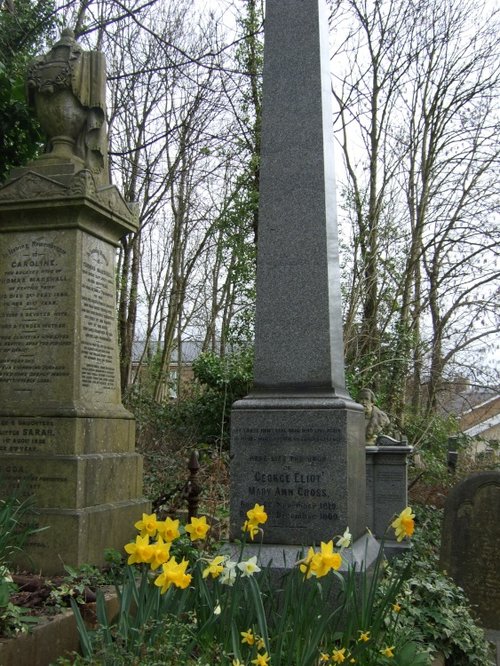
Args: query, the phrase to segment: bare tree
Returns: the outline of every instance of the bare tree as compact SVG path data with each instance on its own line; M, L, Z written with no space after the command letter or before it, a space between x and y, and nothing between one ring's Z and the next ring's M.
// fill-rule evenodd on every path
M494 267L498 244L498 187L494 174L498 164L498 59L498 16L471 2L421 0L417 5L408 1L386 4L364 0L350 0L333 16L334 26L349 17L349 29L338 50L346 53L347 65L334 79L334 91L339 106L340 136L346 168L343 208L353 227L346 315L346 355L360 383L370 382L383 393L389 410L401 415L410 375L411 403L418 408L423 398L421 387L426 383L426 409L436 409L440 384L463 360L463 352L497 332L493 300L499 273Z
M345 337L347 362L354 365L362 358L375 377L380 354L381 337L388 324L383 318L381 303L386 297L382 288L392 290L392 280L385 284L382 262L394 237L390 232L393 213L390 203L400 163L392 148L391 127L409 67L407 44L412 41L415 13L411 3L392 0L386 4L361 0L349 0L343 7L343 14L333 17L333 24L341 20L349 22L349 31L334 60L345 59L345 75L336 71L333 90L339 108L340 138L348 180L344 189L348 199L349 217L354 227L352 273L354 279L347 294Z

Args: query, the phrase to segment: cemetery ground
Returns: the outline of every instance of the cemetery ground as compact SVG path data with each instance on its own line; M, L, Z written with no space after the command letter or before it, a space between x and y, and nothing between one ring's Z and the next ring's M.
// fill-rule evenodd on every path
M257 239L253 382L247 373L236 397L223 374L206 369L215 381L197 395L157 405L177 330L180 362L185 303L176 285L192 300L189 272L213 272L203 248L219 236L214 284L226 273L225 226L233 228L232 202L241 185L232 178L207 228L182 224L191 240L201 230L202 246L183 253L190 271L172 269L172 294L165 280L165 307L174 318L160 316L165 342L151 399L131 395L123 405L138 302L140 230L160 213L141 187L127 188L128 167L108 148L105 55L100 51L83 49L68 26L51 49L28 64L27 84L49 151L15 170L0 188L0 319L1 471L8 489L0 503L0 624L14 636L10 656L0 641L0 666L135 665L236 666L433 665L438 656L450 666L491 664L493 656L477 621L499 630L498 511L500 470L477 475L457 485L446 469L444 441L434 442L413 474L409 506L403 444L370 446L384 422L373 406L354 403L346 386L346 365L354 373L361 364L345 357L337 218L327 2L319 0L267 3L262 103L256 103L250 152L241 156L260 186L249 188L251 228L236 214L253 259ZM432 180L440 192L407 256L422 255L433 318L437 300L442 317L430 345L413 344L405 333L420 329L427 306L404 298L400 316L394 303L397 338L380 338L395 350L398 366L390 371L391 414L420 403L420 388L408 402L398 392L418 351L414 387L421 386L423 348L430 350L430 393L423 421L436 412L435 394L444 377L443 346L450 332L441 325L473 301L474 289L491 283L473 270L473 285L445 313L443 300L477 256L455 261L455 246L464 246L461 232L444 225L458 271L442 283L435 269L444 257L420 252L440 219L474 220L484 251L494 246L482 241L490 209L475 206L487 189L471 191L472 204L440 205L453 189L463 189L453 170ZM69 603L82 654L14 654L36 634L41 650L55 642L54 619L26 634L34 618L21 607L20 587L35 581L16 569L29 554L31 570L58 575L63 563L79 564L61 580L39 580L45 613ZM360 254L366 298L354 303L362 319L358 346L356 356L372 365L379 351L380 322L384 245L370 227L377 245ZM253 291L253 271L234 271L231 257L223 302L213 288L214 309L207 300L207 347L218 330L230 331L235 323L225 312L241 313L238 283ZM148 168L145 183L167 182L174 218L206 217L194 200L213 199L204 183L189 202L181 192L197 171L185 168L191 151L183 151L170 176L158 180ZM459 171L479 176L487 169L471 147L467 134L459 133L466 146ZM423 271L412 260L403 271L405 294L419 293ZM456 581L457 552L471 600L441 572L444 551ZM368 216L381 231L376 179L371 178ZM385 524L399 556L388 562L379 543ZM377 171L383 155L401 155L398 143L369 153ZM445 107L454 110L466 97L478 109L482 102L466 88ZM480 126L472 125L470 140L494 152ZM260 561L272 546L286 561L268 568ZM231 411L231 510L228 503L228 436ZM108 607L102 586L115 583L115 608ZM82 611L95 591L95 608L90 627ZM406 61L414 78L414 56L402 51L394 63ZM205 136L221 117L209 111L210 122L198 126ZM490 73L490 46L485 59L471 62ZM15 496L16 489L36 497L36 505ZM123 194L109 180L122 171ZM181 122L183 147L193 124ZM450 336L462 340L462 316ZM491 86L471 80L490 100ZM212 160L212 143L196 152ZM123 280L116 280L117 247L123 249L118 263ZM405 423L405 433L416 448L418 441ZM169 154L177 139L167 131ZM468 314L474 332L476 309ZM145 209L128 204L142 198ZM450 499L457 507L450 523ZM229 255L238 257L239 239ZM165 164L161 151L151 159ZM449 490L442 519L440 505ZM451 126L439 115L438 125Z
M168 593L158 596L158 588L147 581L148 565L140 564L140 556L133 565L125 566L126 553L108 553L109 568L103 572L89 566L75 572L69 569L66 578L41 581L31 577L31 602L38 595L40 606L20 611L9 630L8 605L2 602L0 621L5 634L32 630L31 616L52 615L75 601L83 607L103 585L117 583L127 592L122 598L118 626L107 626L101 614L101 629L94 632L82 629L84 655L62 656L55 664L136 665L143 666L185 664L189 666L224 664L273 664L301 666L338 663L379 664L429 664L439 654L448 666L493 664L493 656L464 592L439 570L442 509L447 492L458 479L479 468L477 463L462 456L456 475L452 478L443 465L433 465L433 471L412 469L410 473L410 503L415 513L415 529L409 554L379 569L380 581L355 612L349 605L342 610L348 626L340 626L335 615L329 620L334 632L324 626L322 636L317 633L318 621L311 622L311 605L317 610L319 584L308 582L310 597L301 597L302 614L292 607L287 616L273 605L262 574L251 576L253 563L247 562L248 575L238 577L240 586L228 587L202 572L211 565L211 572L223 572L223 565L217 558L219 543L227 536L229 495L227 446L215 441L199 448L200 470L196 477L201 488L199 515L207 515L215 528L206 539L191 542L186 533L172 549L178 563L189 559L189 568L178 576L194 575L189 588L199 589L189 601L184 598L186 591L169 585ZM138 445L145 458L145 491L149 499L158 504L157 517L180 515L181 525L187 521L183 488L188 477L187 463L194 444L186 430L187 421L181 427L144 417L144 411L138 421ZM237 617L239 634L230 631L228 602L230 596L248 610ZM286 645L276 646L276 630L289 637L300 637L288 654ZM22 603L21 589L28 579L14 577L20 589L10 596L10 604ZM342 583L333 570L317 583L339 587ZM137 576L142 580L139 598L130 592L137 584ZM375 650L362 656L361 651L372 643ZM292 588L289 595L304 594L303 590ZM313 649L303 651L308 642Z

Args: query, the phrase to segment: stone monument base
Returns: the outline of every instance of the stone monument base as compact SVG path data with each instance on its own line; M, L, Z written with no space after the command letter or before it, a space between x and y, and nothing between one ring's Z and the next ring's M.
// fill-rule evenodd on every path
M136 453L134 438L135 422L122 407L119 418L99 417L17 417L0 414L0 478L8 489L17 489L21 495L34 497L38 526L46 529L34 535L27 544L29 559L22 555L18 564L24 568L50 575L64 572L64 565L79 566L85 563L104 565L104 550L109 547L121 551L124 545L134 534L134 524L144 512L149 512L150 504L142 496L142 456Z
M37 511L39 527L47 529L34 535L27 543L30 557L18 561L24 568L50 575L63 573L65 565L77 567L90 563L96 566L103 566L105 562L105 549L112 548L123 553L123 546L135 536L134 523L141 518L142 512L149 512L150 503L142 499L137 499L98 505L77 510L67 509L41 509Z
M305 547L342 535L347 526L356 539L365 532L365 472L364 419L362 408L348 398L310 393L306 395L251 395L233 404L231 420L231 539L239 538L246 513L255 503L263 504L268 515L264 536L266 544L300 544Z
M268 569L273 587L279 588L279 584L284 576L296 567L298 561L307 555L308 548L301 546L286 544L271 544L245 543L244 545L233 543L225 545L221 553L227 555L233 560L246 560L256 555L258 564L261 569ZM380 552L380 545L373 536L366 534L354 542L351 547L342 550L342 564L339 570L342 573L346 573L350 565L355 566L357 574L361 571L370 572Z
M76 169L73 159L61 162L51 159L17 170L0 191L0 477L7 493L15 489L33 499L40 527L48 527L32 537L22 566L47 574L64 573L64 565L102 564L106 547L121 550L134 533L133 525L150 506L142 496L142 457L135 452L135 421L121 403L120 372L116 318L116 248L121 237L137 228L134 216L115 186L98 186L91 171Z
M366 492L367 526L378 539L383 538L395 516L408 506L408 476L407 471L409 454L413 451L413 447L406 445L366 446ZM386 550L396 551L405 550L405 546L395 545L390 549L391 540L386 538ZM393 536L394 532L387 534Z

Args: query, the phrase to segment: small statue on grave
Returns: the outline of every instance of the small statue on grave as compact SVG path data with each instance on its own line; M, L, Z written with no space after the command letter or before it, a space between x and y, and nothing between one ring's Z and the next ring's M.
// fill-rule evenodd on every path
M358 402L363 405L365 414L365 422L366 426L365 433L365 441L367 446L375 445L377 437L385 427L389 425L390 421L386 413L384 412L375 405L375 396L372 390L367 388L363 388L358 395Z
M107 168L107 137L105 125L105 97L106 75L104 54L97 51L84 51L75 40L73 32L67 28L62 31L60 40L56 42L49 52L37 58L29 65L27 77L28 97L30 105L34 107L41 126L48 136L50 152L38 159L48 164L54 164L70 161L76 168L76 172L85 169L90 171L99 185L105 185L109 183Z

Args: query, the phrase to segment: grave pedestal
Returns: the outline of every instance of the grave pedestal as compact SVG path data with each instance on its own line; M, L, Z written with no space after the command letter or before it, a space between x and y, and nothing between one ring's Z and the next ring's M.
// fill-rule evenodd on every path
M133 531L133 523L149 506L142 496L142 457L135 452L135 422L121 403L116 316L115 253L119 238L136 227L129 210L114 186L96 190L90 171L75 172L71 163L36 167L36 163L30 168L20 170L0 191L0 476L9 488L19 487L26 494L33 495L39 512L39 524L50 528L34 536L28 548L33 569L51 574L62 570L64 564L102 563L104 548L111 547L121 550Z
M395 515L400 513L408 504L408 478L407 474L408 456L414 448L406 445L398 445L394 446L366 446L366 503L367 525L372 533L378 538L383 538ZM385 551L388 557L407 548L406 542L398 544L394 538L394 532L389 529L385 544Z
M327 541L335 535L341 535L348 525L355 537L360 536L365 529L364 458L364 417L360 407L347 399L309 395L300 397L248 397L233 405L231 428L231 447L232 451L231 472L232 495L231 508L231 538L241 538L241 526L246 518L246 511L256 503L264 504L269 519L264 526L264 540L266 544L293 544L305 546Z

